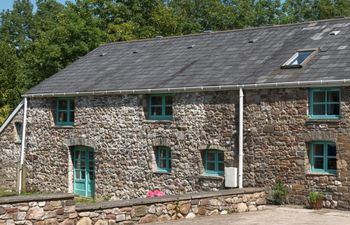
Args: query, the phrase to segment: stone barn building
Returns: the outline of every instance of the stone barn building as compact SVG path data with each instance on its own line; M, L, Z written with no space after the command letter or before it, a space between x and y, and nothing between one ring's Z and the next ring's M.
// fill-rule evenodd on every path
M106 44L94 50L25 93L23 103L1 128L0 140L1 166L1 180L7 170L13 172L5 179L19 180L20 186L32 191L51 192L69 192L84 196L117 196L120 200L145 196L149 190L158 189L170 194L215 190L234 187L237 180L239 187L271 187L279 178L291 188L290 202L303 203L309 190L321 190L327 193L327 207L349 208L350 198L350 45L350 18L341 19L211 33Z

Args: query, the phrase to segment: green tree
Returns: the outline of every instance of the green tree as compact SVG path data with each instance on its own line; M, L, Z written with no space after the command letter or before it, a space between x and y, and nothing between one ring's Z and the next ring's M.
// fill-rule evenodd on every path
M0 32L0 39L5 41L10 44L17 49L17 54L21 54L26 50L27 44L33 40L33 20L34 22L33 15L33 7L29 0L16 0L13 5L13 10L9 11L10 10L4 11L0 14L1 21Z
M266 25L279 24L281 21L282 10L282 6L280 0L259 0L256 2L255 9L255 16L256 14L255 26Z
M101 33L96 24L94 24L93 19L84 14L82 15L78 13L74 7L65 7L53 0L43 0L39 2L37 12L35 15L36 40L30 46L23 59L25 63L28 82L31 86L52 75L67 66L67 65L98 46L101 42Z
M230 4L235 15L234 22L234 28L242 28L254 26L256 20L255 1L256 0L231 0Z
M348 0L334 0L335 10L335 15L338 16L344 16L349 17L350 15L350 1Z
M10 46L6 41L0 41L0 84L1 82L0 89L0 123L1 125L10 112L16 105L20 100L20 95L23 91L21 88L23 80L20 60L18 59L15 48Z
M310 0L286 0L282 8L283 16L282 14L281 19L282 23L293 23L300 22L311 19L312 18L312 14L313 2Z

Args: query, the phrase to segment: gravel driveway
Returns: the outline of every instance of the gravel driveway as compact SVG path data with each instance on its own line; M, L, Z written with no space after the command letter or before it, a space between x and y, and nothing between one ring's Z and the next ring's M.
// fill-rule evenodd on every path
M237 225L311 225L341 225L350 224L350 211L331 210L329 209L315 210L305 209L299 206L285 206L281 207L273 206L267 206L265 210L255 212L241 213L226 215L214 216L200 217L193 219L164 222L165 223L155 223L152 225L230 225L228 224Z

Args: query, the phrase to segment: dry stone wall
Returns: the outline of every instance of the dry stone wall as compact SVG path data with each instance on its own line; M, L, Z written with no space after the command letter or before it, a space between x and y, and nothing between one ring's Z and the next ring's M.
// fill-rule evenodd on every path
M230 190L215 192L191 194L148 199L136 199L128 201L109 202L92 205L77 206L78 216L78 225L109 224L131 225L140 223L161 222L180 219L192 219L199 216L224 215L224 214L263 210L266 203L265 193L262 189L256 188L247 188L249 189Z
M34 225L58 224L65 225L72 225L76 224L77 219L78 215L75 207L74 196L70 194L55 194L51 195L33 196L28 196L4 197L0 198L0 225L13 225L17 224Z
M22 123L23 119L23 110L20 110L18 113L0 135L0 189L8 191L12 191L16 190L17 173L19 164L20 157L21 143L16 140L16 130L15 123L18 122Z
M28 107L27 142L26 164L28 173L26 182L29 190L49 192L72 191L72 165L70 157L70 148L75 145L86 145L94 148L95 152L96 176L96 196L107 196L122 199L145 197L147 191L158 188L168 194L178 194L190 192L216 190L223 188L223 177L205 177L201 154L201 150L208 149L218 149L224 152L226 166L233 166L236 135L236 124L235 117L238 92L181 93L173 95L173 121L153 121L147 120L147 96L140 95L77 97L75 101L75 126L68 128L56 127L53 120L54 98L39 98L29 99ZM154 148L159 145L171 147L172 169L171 173L158 173L156 170Z
M84 205L75 205L74 196L71 194L56 194L36 196L26 196L4 197L0 198L0 225L13 225L17 224L34 225L75 225L100 225L109 224L132 225L140 223L144 223L182 219L191 219L200 216L221 215L230 213L243 212L262 210L266 204L265 193L263 189L259 188L248 188L246 189L241 189L212 192L151 198L113 201Z

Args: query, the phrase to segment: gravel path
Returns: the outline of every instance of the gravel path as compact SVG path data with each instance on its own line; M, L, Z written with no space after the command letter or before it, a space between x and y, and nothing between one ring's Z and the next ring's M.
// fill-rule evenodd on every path
M282 207L272 206L267 206L264 210L255 212L241 213L226 215L215 216L199 217L189 220L182 220L159 223L155 223L152 225L231 225L289 225L337 225L350 224L350 211L331 210L329 209L315 210L305 209L299 206L286 206Z

